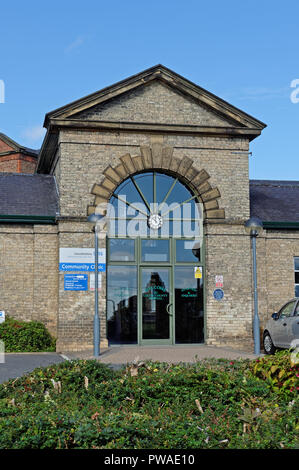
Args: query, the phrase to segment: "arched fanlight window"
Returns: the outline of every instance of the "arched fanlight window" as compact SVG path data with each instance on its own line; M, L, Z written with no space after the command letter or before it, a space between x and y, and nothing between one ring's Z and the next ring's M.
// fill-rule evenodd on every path
M134 237L138 236L145 237L152 236L185 238L201 236L202 211L201 204L196 197L178 178L160 172L146 172L131 176L119 185L111 197L107 215L110 221L108 233L109 237Z

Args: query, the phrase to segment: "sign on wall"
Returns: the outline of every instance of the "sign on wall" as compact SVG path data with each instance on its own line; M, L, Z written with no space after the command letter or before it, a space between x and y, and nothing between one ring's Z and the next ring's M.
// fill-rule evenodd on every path
M59 271L77 271L90 272L95 270L94 248L60 248L59 255ZM106 248L102 248L98 250L98 270L105 273L106 267Z
M224 291L222 289L218 288L214 290L213 295L214 299L218 301L222 300L224 297Z
M90 276L90 281L89 286L91 291L94 291L95 289L95 274L91 273ZM100 290L102 286L102 278L101 274L98 274L98 290Z
M216 288L222 288L223 286L223 275L216 275L215 278L215 282Z
M4 322L5 320L5 311L0 311L0 324Z
M201 279L202 277L202 267L194 267L194 277L197 279Z
M64 290L77 291L87 291L88 289L88 275L86 274L65 274L64 277Z

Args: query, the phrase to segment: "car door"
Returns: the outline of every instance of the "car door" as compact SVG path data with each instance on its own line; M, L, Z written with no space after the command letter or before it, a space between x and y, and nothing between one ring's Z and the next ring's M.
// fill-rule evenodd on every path
M287 337L288 347L291 346L292 341L297 340L299 340L299 299L296 303L296 305L292 316L286 318L287 324Z
M278 313L279 317L275 322L275 325L273 331L273 341L276 347L289 347L289 337L288 332L289 320L293 313L295 305L297 302L296 300L292 300L282 307Z

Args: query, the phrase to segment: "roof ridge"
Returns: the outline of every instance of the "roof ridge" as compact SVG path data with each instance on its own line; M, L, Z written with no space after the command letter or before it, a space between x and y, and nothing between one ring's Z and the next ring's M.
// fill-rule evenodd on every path
M35 154L32 156L38 156L40 150L38 149L33 149L20 144L2 132L0 132L0 139L2 140L8 145L15 148L15 149L20 151L20 153L24 153L21 151L27 152L31 154Z

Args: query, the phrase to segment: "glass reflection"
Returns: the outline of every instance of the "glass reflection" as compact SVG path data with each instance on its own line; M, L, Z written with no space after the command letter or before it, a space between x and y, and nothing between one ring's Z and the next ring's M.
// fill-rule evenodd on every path
M135 240L131 239L109 239L109 255L110 261L134 261L135 257Z
M137 344L137 266L132 266L120 265L118 266L108 266L107 291L107 333L110 344Z
M147 262L165 262L169 261L169 240L147 239L149 240L141 240L141 260Z
M200 343L204 341L204 333L203 328L204 320L203 297L203 279L196 279L194 273L194 266L188 267L175 267L175 327L176 343Z
M118 186L110 200L112 206L109 210L108 216L117 220L109 223L111 236L121 237L128 236L149 236L146 223L134 221L129 225L133 234L129 233L124 234L123 224L120 225L122 229L121 234L119 231L117 219L132 219L138 217L148 218L150 214L158 213L164 218L164 228L168 223L168 219L179 219L180 229L177 228L175 222L170 222L170 232L165 233L165 227L161 232L161 236L182 236L189 237L194 236L194 220L202 219L201 204L197 210L197 204L193 195L178 179L162 173L154 172L145 172L130 177Z
M142 335L143 339L169 339L170 330L169 329L169 315L167 311L167 306L169 303L169 270L165 268L156 268L155 270L148 268L144 268L142 271Z
M176 240L176 261L179 262L193 262L200 261L201 249L200 250L201 244L200 240Z

